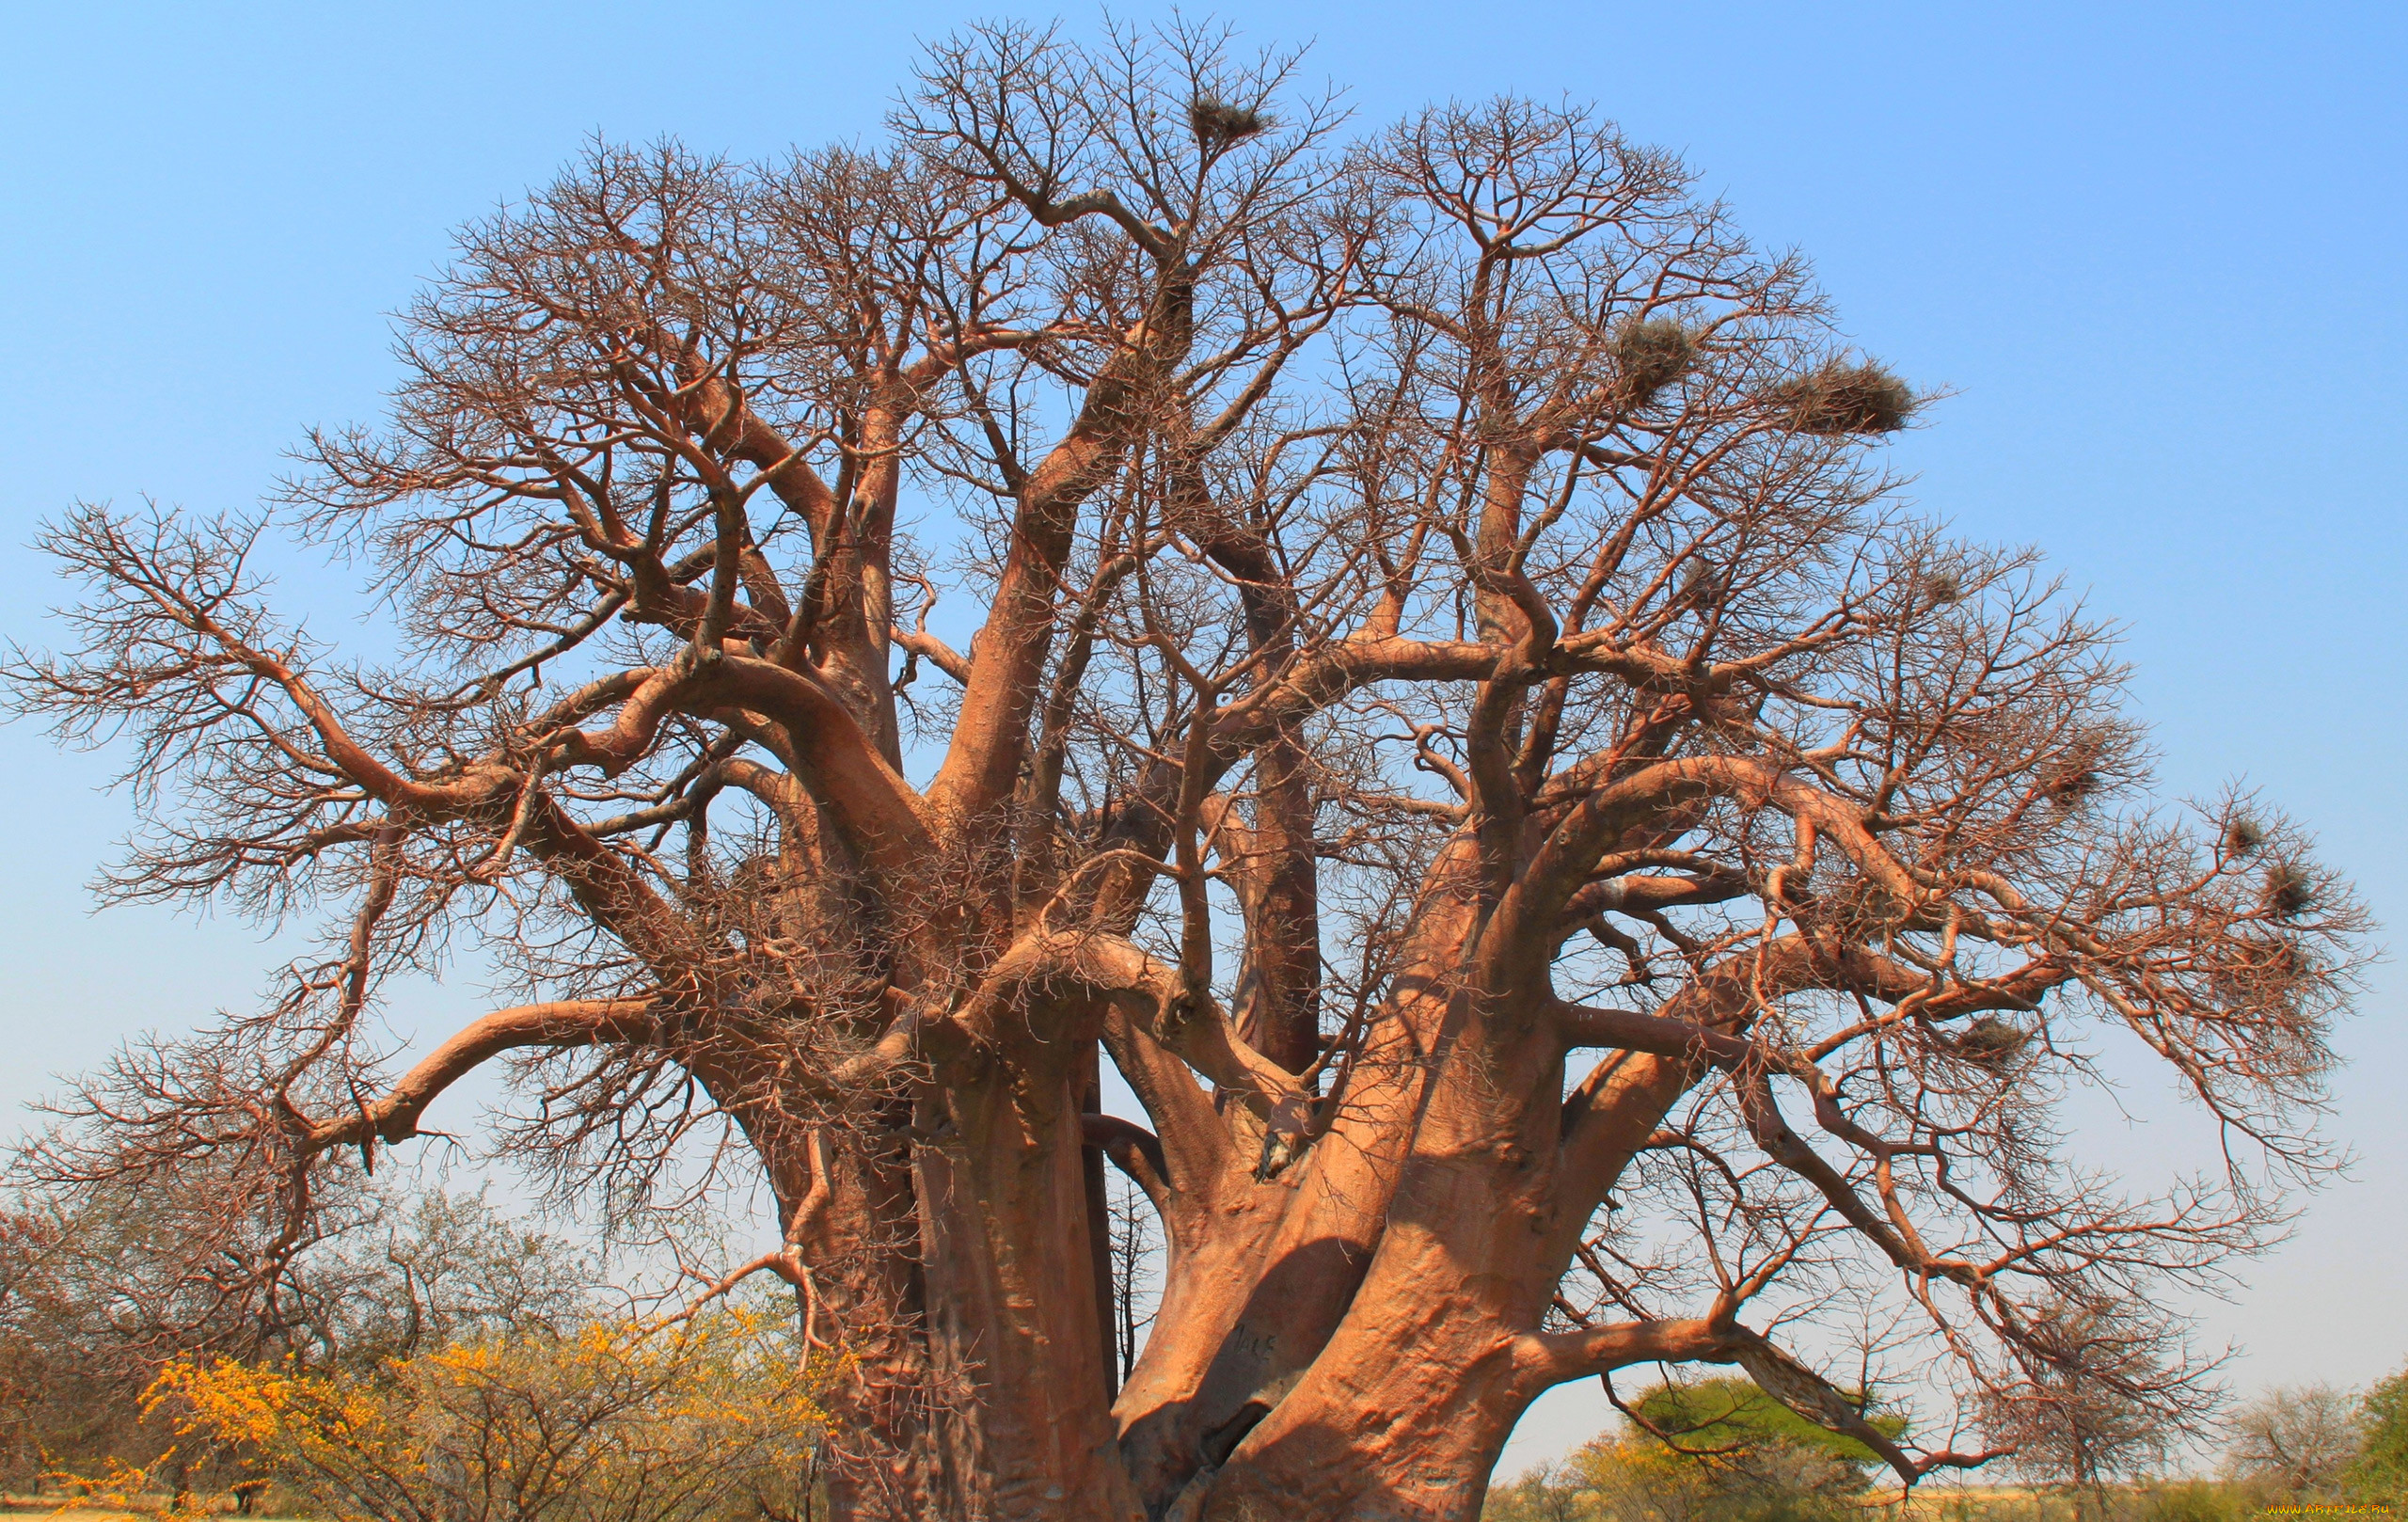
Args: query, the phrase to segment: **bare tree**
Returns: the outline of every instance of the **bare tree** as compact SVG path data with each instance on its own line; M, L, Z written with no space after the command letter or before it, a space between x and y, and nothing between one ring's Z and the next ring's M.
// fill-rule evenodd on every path
M2166 1356L2162 1321L2128 1303L2072 1295L2042 1308L2025 1352L2031 1360L2032 1379L2017 1390L1999 1392L1989 1426L2014 1448L2016 1467L2034 1479L2066 1485L2077 1521L2109 1514L2108 1483L2143 1474L2162 1464L2220 1398L2206 1377L2213 1368Z
M1131 1376L1154 1318L1159 1297L1159 1256L1163 1247L1150 1203L1133 1182L1117 1182L1110 1195L1108 1232L1114 1329L1118 1364L1117 1378L1123 1383Z
M72 650L15 660L15 704L71 741L123 743L149 829L106 883L113 896L292 914L340 904L325 947L261 1013L128 1053L71 1100L27 1165L53 1183L160 1186L202 1160L242 1183L213 1197L265 1297L308 1228L323 1160L400 1146L463 1073L504 1063L527 1098L504 1143L631 1230L713 1166L767 1179L782 1241L748 1266L794 1282L811 1340L844 1349L835 1504L854 1517L1470 1517L1515 1418L1545 1387L1643 1361L1727 1363L1911 1476L1987 1452L1902 1448L1837 1394L1895 1370L1816 1371L1825 1324L1921 1324L1880 1343L1985 1413L2082 1363L2052 1307L2145 1303L2265 1238L2286 1181L2317 1170L2328 1029L2351 992L2361 912L2292 827L2242 797L2159 807L2107 630L2018 553L1966 547L1900 510L1869 447L1914 411L1907 387L1841 343L1800 261L1754 251L1676 163L1570 105L1445 105L1358 136L1275 55L1242 56L1214 32L1117 33L1093 48L1004 25L934 46L881 145L754 166L599 146L549 188L462 233L457 262L402 318L403 380L385 425L310 436L300 472L262 514L214 519L78 509L44 540L82 584ZM2112 1041L2153 1054L2226 1132L2216 1172L2152 1196L2072 1162L2051 1106ZM253 549L276 523L367 556L402 624L397 663L357 664L271 613ZM527 991L405 1067L366 1021L387 978L474 940ZM1147 1191L1168 1241L1161 1314L1116 1394L1102 1156ZM1099 1043L1147 1114L1099 1114Z
M2334 1496L2361 1449L2365 1427L2357 1395L2324 1383L2305 1387L2273 1388L2238 1409L2229 1419L2231 1444L2226 1456L2232 1470L2242 1477L2269 1482L2290 1496Z

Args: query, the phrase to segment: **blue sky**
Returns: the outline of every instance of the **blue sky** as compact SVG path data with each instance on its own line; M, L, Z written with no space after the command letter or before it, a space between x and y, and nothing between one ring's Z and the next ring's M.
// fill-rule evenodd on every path
M1511 91L1596 100L1636 137L1678 150L1761 243L1808 251L1854 338L1922 387L1954 392L1893 450L1918 503L1979 539L2036 542L2130 632L2137 710L2157 728L2171 792L2243 776L2312 824L2390 926L2408 921L2408 812L2400 778L2408 559L2400 465L2408 404L2408 7L1352 5L1247 2L1216 8L1252 40L1314 43L1307 72L1340 83L1367 122L1435 98ZM39 519L79 497L230 508L255 497L303 426L372 416L391 372L385 318L444 257L450 229L548 175L592 132L751 156L872 135L919 39L974 16L1053 14L989 7L588 4L24 7L10 16L0 88L0 636L39 643L58 588L23 546ZM126 800L94 793L103 764L0 727L0 828L15 867L0 877L5 1115L131 1031L249 1002L273 954L247 927L124 910L91 918L81 883L130 821ZM2333 1129L2360 1154L2354 1177L2313 1200L2294 1244L2255 1266L2233 1304L2207 1308L2210 1338L2242 1344L2236 1383L2372 1380L2408 1359L2408 1309L2395 1292L2408 1249L2402 972L2385 965L2341 1044L2353 1059ZM2134 1076L2128 1121L2102 1106L2078 1139L2135 1168L2175 1161L2190 1134L2152 1078ZM1566 1390L1535 1413L1508 1467L1595 1430L1602 1400ZM304 562L287 579L302 605L341 608L341 576ZM395 1023L432 1030L474 991L429 989Z

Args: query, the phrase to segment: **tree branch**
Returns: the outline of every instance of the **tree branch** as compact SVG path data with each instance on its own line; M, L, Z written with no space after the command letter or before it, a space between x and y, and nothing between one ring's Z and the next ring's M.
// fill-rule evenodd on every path
M418 1134L417 1124L427 1106L453 1083L486 1061L507 1051L533 1047L567 1048L650 1038L657 1032L658 1006L651 999L544 1002L498 1011L470 1023L402 1076L383 1097L349 1117L314 1122L307 1132L307 1146L312 1151L375 1139L395 1144Z

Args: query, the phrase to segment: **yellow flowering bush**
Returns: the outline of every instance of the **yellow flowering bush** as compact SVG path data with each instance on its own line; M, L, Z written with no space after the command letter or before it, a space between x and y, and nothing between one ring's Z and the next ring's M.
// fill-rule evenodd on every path
M149 1399L177 1407L182 1431L242 1445L342 1522L711 1522L799 1511L814 1439L825 1423L816 1397L823 1372L805 1359L787 1317L730 1306L665 1328L594 1323L564 1335L495 1336L459 1342L416 1357L390 1359L370 1372L311 1371L296 1363L183 1362L169 1367Z

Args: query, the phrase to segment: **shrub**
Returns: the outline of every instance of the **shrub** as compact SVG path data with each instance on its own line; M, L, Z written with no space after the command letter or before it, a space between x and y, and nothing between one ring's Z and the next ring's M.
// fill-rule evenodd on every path
M2344 1478L2346 1492L2353 1500L2391 1504L2396 1510L2408 1504L2408 1370L2375 1385L2359 1405L2361 1445Z
M727 1308L665 1329L594 1323L571 1334L476 1338L365 1372L309 1370L296 1363L178 1362L151 1389L152 1405L175 1404L181 1432L244 1445L340 1522L692 1522L778 1514L791 1508L806 1486L812 1445L824 1424L816 1398L819 1371L805 1363L784 1318Z

